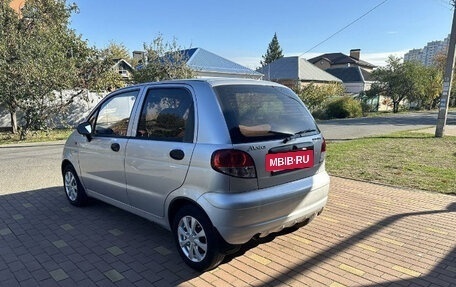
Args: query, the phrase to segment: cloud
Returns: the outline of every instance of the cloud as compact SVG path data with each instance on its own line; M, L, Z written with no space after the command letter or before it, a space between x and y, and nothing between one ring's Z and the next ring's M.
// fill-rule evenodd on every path
M255 70L261 66L260 63L260 62L262 59L262 57L234 57L229 59L234 62L244 66L253 70Z
M361 55L361 59L374 65L379 66L386 66L386 61L390 55L397 57L403 58L405 53L406 53L410 50L404 50L400 51L385 52L377 53L362 53Z

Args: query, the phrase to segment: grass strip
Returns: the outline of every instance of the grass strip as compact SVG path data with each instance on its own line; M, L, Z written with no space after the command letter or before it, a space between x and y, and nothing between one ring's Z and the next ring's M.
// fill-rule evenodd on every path
M410 131L406 132L399 132L384 136L363 138L348 141L328 142L327 159L327 170L332 175L386 184L449 194L456 194L456 137L450 137L436 138L431 134Z

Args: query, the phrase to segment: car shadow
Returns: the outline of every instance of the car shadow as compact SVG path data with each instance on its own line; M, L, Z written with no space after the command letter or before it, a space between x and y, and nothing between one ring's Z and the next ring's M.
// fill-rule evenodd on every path
M0 269L0 286L12 286L23 283L19 279L24 277L24 271L31 275L29 285L40 286L69 285L92 286L119 285L158 285L175 286L202 275L188 267L181 259L177 252L170 232L151 222L140 217L96 200L91 200L88 206L80 209L69 204L60 186L42 189L0 196L0 260L0 268L4 262L6 267ZM317 264L324 262L345 251L356 244L405 218L456 212L456 201L445 209L403 213L389 216L350 236L339 243L321 251L297 264L287 267L287 271L275 274L270 281L262 282L261 286L274 286L285 285L298 274L304 274ZM437 264L432 271L417 278L405 279L375 284L368 286L422 286L423 282L430 284L445 274L446 266L455 266L456 260L455 248ZM228 256L222 264L229 264L234 259L243 255L249 250L296 230L292 228L245 244L235 253ZM17 268L18 264L24 268Z
M366 285L363 287L370 287L405 286L456 286L456 276L454 270L456 263L456 246L451 252L436 265L434 269L427 274L424 275L417 278L404 279L395 281L391 281L382 283L377 283L370 285ZM431 282L435 283L430 285L430 281Z
M0 267L0 286L16 286L20 278L24 278L24 272L32 275L29 284L35 286L55 286L56 284L70 286L91 286L95 283L99 286L108 286L117 282L128 285L142 282L146 285L157 284L173 286L196 277L200 274L186 266L175 249L171 233L150 221L107 204L91 199L87 207L80 208L70 205L61 187L52 187L43 189L0 196L0 266L3 259L8 264L7 273ZM17 270L17 264L26 268Z
M358 243L405 218L412 217L417 217L427 215L435 215L445 213L456 213L456 201L442 210L435 210L397 214L390 216L370 225L370 227L360 231L344 240L338 244L320 252L313 256L293 266L287 266L287 271L280 274L269 281L262 282L261 286L281 286L291 280L295 274L304 274L315 265L330 259L336 255L342 253ZM421 277L403 279L395 281L389 281L382 283L375 283L371 285L363 285L366 286L428 286L438 283L438 285L445 284L441 286L450 286L445 282L456 282L456 274L447 268L449 266L456 266L456 247L450 252L427 274L423 274ZM271 237L268 241L275 239ZM241 255L246 251L243 251L239 254ZM252 247L258 246L254 244Z

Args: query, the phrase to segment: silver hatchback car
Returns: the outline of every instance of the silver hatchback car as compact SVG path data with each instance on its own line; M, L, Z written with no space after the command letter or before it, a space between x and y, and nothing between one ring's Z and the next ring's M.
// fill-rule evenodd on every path
M172 231L179 254L190 267L201 271L213 268L219 264L227 253L256 237L262 237L285 228L304 224L322 211L328 199L329 177L325 169L326 143L312 116L297 95L287 87L272 82L235 79L191 79L142 84L121 89L106 96L94 109L66 142L63 153L62 172L65 192L70 203L77 206L84 205L90 196L131 212L155 222Z

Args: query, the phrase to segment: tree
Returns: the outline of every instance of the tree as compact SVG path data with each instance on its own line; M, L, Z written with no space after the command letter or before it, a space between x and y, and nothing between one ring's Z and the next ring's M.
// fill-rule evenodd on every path
M20 72L16 67L10 66L14 61L18 59L18 51L16 48L16 42L21 42L16 28L19 27L19 18L15 11L10 8L9 1L2 1L0 5L0 75L0 104L6 108L10 113L13 133L17 133L17 122L16 113L18 104L14 95L16 91L23 87L14 84L11 80L15 77L10 77Z
M0 36L0 71L0 101L10 112L13 132L17 131L16 112L21 111L20 130L22 139L26 137L29 131L51 127L56 115L63 115L67 112L70 105L76 98L83 98L85 89L98 86L105 80L111 76L110 71L111 64L104 63L97 50L89 47L74 31L68 28L70 15L78 10L74 4L67 6L65 0L27 0L19 16L3 0L0 12L0 31L5 31ZM64 95L61 91L70 89L75 91L71 94Z
M144 43L144 49L146 53L146 62L144 66L133 74L133 81L137 83L185 78L194 78L194 71L186 64L187 58L185 54L177 43L175 39L171 42L165 42L161 34L159 35L149 44Z
M372 85L372 89L380 91L385 97L390 98L393 103L393 112L397 112L399 107L399 103L406 97L398 92L398 87L400 83L399 71L401 68L401 59L390 55L387 61L387 66L379 68L372 73L372 78L377 82Z
M428 109L434 108L437 104L439 99L442 92L443 82L443 73L436 67L424 67L423 71L424 75L422 84L423 84L422 94L418 97L421 105Z
M94 61L90 64L98 68L95 74L97 77L90 87L91 90L101 91L106 90L110 91L125 85L125 82L122 78L118 73L119 72L113 70L112 67L118 60L122 59L131 64L132 59L129 55L129 51L123 44L119 44L112 42L105 48L96 51L96 55Z
M447 59L447 51L442 51L444 52L439 53L435 56L434 63L434 67L437 68L443 79L443 77L446 63ZM456 88L452 88L451 90L450 97L452 101L450 101L450 105L453 102L453 106L456 98ZM456 77L453 77L452 82L452 87L456 87Z
M393 104L393 112L396 113L399 111L399 106L402 101L406 99L410 101L418 100L420 95L424 94L424 80L425 75L423 67L420 63L414 62L408 62L402 63L402 59L391 55L388 57L387 66L379 68L372 73L372 78L378 82L373 85L374 89L380 90L383 95L391 100Z
M107 91L118 88L123 87L125 84L120 75L112 69L113 63L113 59L105 55L111 53L104 50L98 50L92 47L89 54L78 69L77 83L72 87L76 90L83 92L86 90L100 92Z
M265 55L262 56L263 60L264 61L260 61L261 66L263 67L273 62L278 59L283 58L283 53L277 38L277 34L275 33L269 45Z
M113 42L110 42L108 46L104 49L103 48L102 53L101 52L102 57L112 59L114 60L123 59L129 62L131 61L130 53L129 52L127 48L122 44L117 43Z

